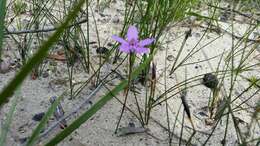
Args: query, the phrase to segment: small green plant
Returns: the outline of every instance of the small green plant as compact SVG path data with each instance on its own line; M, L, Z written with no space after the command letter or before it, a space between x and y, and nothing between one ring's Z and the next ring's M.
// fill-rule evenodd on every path
M27 6L28 5L24 2L20 0L15 0L17 1L14 1L13 7L13 11L16 16L18 16L26 12Z
M260 83L259 78L255 76L251 76L250 78L246 78L246 79L250 84L251 85L255 88L260 88Z

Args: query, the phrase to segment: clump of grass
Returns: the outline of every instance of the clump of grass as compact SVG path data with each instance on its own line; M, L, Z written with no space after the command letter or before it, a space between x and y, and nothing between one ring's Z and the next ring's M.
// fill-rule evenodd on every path
M15 0L17 1L14 1L13 10L14 14L18 16L19 15L20 15L25 12L26 12L27 6L27 4L26 3L19 0Z

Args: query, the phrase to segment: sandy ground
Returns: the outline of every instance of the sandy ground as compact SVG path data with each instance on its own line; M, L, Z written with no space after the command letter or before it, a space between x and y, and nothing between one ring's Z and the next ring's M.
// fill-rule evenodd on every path
M112 99L99 111L95 115L61 143L60 146L68 146L72 145L76 146L107 145L149 145L168 145L168 132L162 127L167 127L167 122L165 108L165 103L154 108L151 115L152 118L148 126L149 130L147 133L142 133L118 137L114 132L120 113L122 106L116 99ZM55 95L59 95L69 88L66 72L66 64L56 60L56 69L49 72L49 76L45 78L41 77L33 80L29 77L26 79L21 88L21 93L14 117L8 137L7 145L22 145L22 139L30 136L33 129L37 126L38 122L31 120L35 114L46 111L50 105L49 101L49 97ZM163 37L162 44L154 60L157 65L157 74L162 76L158 78L156 96L163 94L165 86L163 74L166 65L167 69L167 75L166 88L168 89L178 82L185 80L185 67L181 67L174 76L169 76L169 71L174 61L188 27L183 27L180 25L170 29ZM188 59L186 63L199 62L190 65L186 65L188 78L210 72L215 71L221 55L224 51L228 52L231 48L232 44L232 40L230 35L226 33L222 36L214 32L207 34L197 47L200 48L217 37L219 38ZM200 114L204 112L203 107L207 106L210 93L209 89L202 85L200 85L188 90L187 99L196 129L199 131L192 140L192 144L197 145L201 145L205 140L207 134L210 134L212 127L205 124L206 115ZM118 33L123 23L123 3L119 1L102 11L94 13L97 23L101 42L105 47L108 42L112 42L111 35ZM70 100L67 95L61 103L65 111L65 115L72 111L88 98L95 88L88 86L80 93L78 98ZM204 28L193 27L192 32L192 36L188 39L183 52L180 58L184 58L187 53L194 47L204 33ZM181 103L179 96L174 96L168 101L171 125L172 126ZM222 120L207 145L221 145L226 120ZM0 88L1 90L15 74L18 69L14 69L4 74L0 74ZM133 122L137 127L141 125L132 114L127 111L124 115L120 126L123 127L127 126L129 122ZM239 126L244 130L251 119L250 114L243 111L234 114L243 121ZM172 145L178 145L181 127L182 108L178 117L176 129ZM230 129L227 136L228 141L227 145L237 145L235 130L232 122L230 122ZM89 75L84 72L81 67L75 73L74 82L79 82L86 81ZM192 131L188 127L192 127L185 115L184 130L183 137L187 140ZM237 95L247 87L248 83L239 78L239 84L237 84L234 95ZM234 30L239 37L243 34L248 26L245 24L237 23ZM98 92L90 99L94 103L108 91L103 85ZM136 86L140 92L138 96L140 103L144 103L145 89L139 82ZM12 103L8 102L0 112L1 124ZM62 130L57 127L43 138L43 142L51 138L55 134ZM133 94L129 97L128 106L135 111L136 110ZM92 105L89 104L77 114L71 117L68 123L72 122L81 113ZM108 69L114 68L111 64L106 64L102 72L102 77L106 74ZM259 101L259 94L247 102L253 106L258 99ZM237 104L248 97L254 91L250 91L237 101ZM97 55L93 44L91 56L94 62ZM94 25L92 30L90 39L96 41ZM53 117L49 121L45 130L56 122ZM227 29L230 24L222 22L219 24L223 29ZM18 48L10 48L6 53L16 52ZM110 89L119 82L117 80L109 84ZM198 62L215 56L220 55L209 61ZM256 129L255 138L260 136L259 129ZM124 97L122 92L117 97L123 101ZM248 73L258 75L257 71ZM253 56L260 54L256 50ZM249 63L254 63L259 60L253 60ZM193 84L199 84L202 81L197 81ZM225 87L228 88L228 78ZM164 58L168 58L166 64ZM170 93L166 96L170 96L174 93ZM253 39L256 36L249 36ZM124 69L121 70L125 74ZM124 65L125 69L128 66Z

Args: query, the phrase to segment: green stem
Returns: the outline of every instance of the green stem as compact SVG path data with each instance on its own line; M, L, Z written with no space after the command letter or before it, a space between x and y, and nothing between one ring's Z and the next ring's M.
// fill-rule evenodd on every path
M128 84L125 90L126 90L125 97L121 113L118 121L116 127L115 133L117 133L117 131L119 127L120 122L122 118L126 105L127 100L129 92L129 90L131 87L131 78L132 70L134 62L135 57L133 53L130 53L129 62L129 71L128 80Z

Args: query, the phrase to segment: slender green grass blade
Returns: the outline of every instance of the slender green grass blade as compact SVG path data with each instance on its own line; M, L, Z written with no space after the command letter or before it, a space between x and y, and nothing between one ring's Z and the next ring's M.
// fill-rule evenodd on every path
M33 67L41 62L46 56L50 47L56 42L57 42L59 38L69 24L69 23L75 19L77 14L80 10L82 5L84 4L85 0L79 0L78 3L75 4L73 8L64 21L60 26L48 40L44 43L43 44L31 59L23 66L21 70L14 78L4 89L0 94L0 106L5 102L9 101L8 100L8 97L12 96L12 95L14 91L23 81L33 68Z
M204 16L199 14L195 12L187 12L187 15L191 16L195 16L201 19L211 20L218 21L218 20L211 17Z
M0 5L0 58L1 58L3 42L4 38L4 24L5 20L6 8L6 0L1 0Z
M8 114L7 113L7 118L1 130L0 139L0 146L4 146L6 141L7 134L9 130L10 126L12 122L13 117L17 103L19 98L21 94L20 93L20 89L18 89L15 94L15 98L12 104Z
M33 132L31 136L26 145L27 146L33 146L38 138L39 135L41 131L44 127L50 117L54 112L60 101L64 95L64 94L60 96L59 96L51 106L48 110L47 113L46 113L41 121Z
M66 128L46 144L46 146L53 146L57 144L62 141L62 140L68 136L82 124L86 121L98 111L110 100L117 94L122 90L128 85L128 81L127 80L123 80L120 84L115 87L112 91L108 93L104 96L87 111L82 115ZM132 80L133 79L137 77L141 72L141 71L147 67L152 59L156 51L155 49L154 52L147 60L145 60L136 70L135 69L131 75Z

